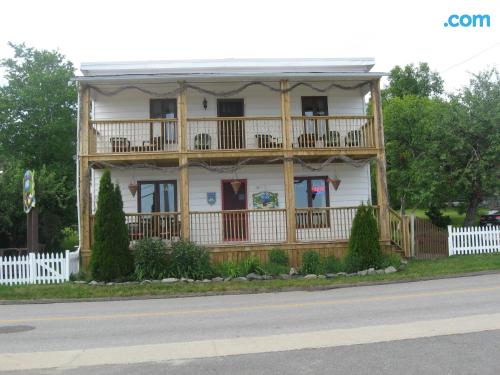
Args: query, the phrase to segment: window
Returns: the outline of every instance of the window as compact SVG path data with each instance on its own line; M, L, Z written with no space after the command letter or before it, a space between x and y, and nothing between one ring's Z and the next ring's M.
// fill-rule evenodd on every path
M328 116L328 100L327 96L301 96L302 108L302 115L306 117L311 116ZM309 120L304 120L303 134L312 135L316 139L322 139L328 132L328 121L324 119L313 119Z
M169 118L173 119L177 118L177 99L150 99L150 118L152 119L165 118L169 119ZM155 137L160 136L163 142L160 144L169 143L177 143L177 124L174 122L168 122L162 123L161 130L161 134L155 134L155 130L151 123L150 132L150 141L153 145Z
M177 212L177 194L176 181L138 181L138 212L144 213L161 212Z
M296 218L297 224L297 228L319 228L329 226L329 210L321 208L329 207L329 188L327 180L327 177L296 177L294 180L295 202L297 213Z

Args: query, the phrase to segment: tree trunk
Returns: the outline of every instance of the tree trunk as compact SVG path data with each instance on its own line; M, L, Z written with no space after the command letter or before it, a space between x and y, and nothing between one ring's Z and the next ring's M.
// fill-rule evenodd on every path
M477 210L480 202L482 198L482 193L480 183L476 180L474 184L473 190L470 196L467 209L466 214L464 221L464 226L466 227L474 225Z

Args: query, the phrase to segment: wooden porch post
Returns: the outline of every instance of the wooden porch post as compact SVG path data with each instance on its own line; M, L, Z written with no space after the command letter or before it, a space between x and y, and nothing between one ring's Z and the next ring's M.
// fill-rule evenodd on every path
M377 172L376 176L377 192L377 202L379 207L380 235L380 240L386 242L390 242L390 232L389 213L388 194L386 172L385 144L384 139L384 132L382 110L381 106L380 85L380 78L371 82L371 95L372 99L374 120L376 132L376 136L375 138L377 149Z
M294 164L292 158L292 129L290 105L290 97L289 92L282 92L288 89L288 80L280 80L281 96L281 110L284 152L285 159L283 165L285 191L286 213L287 235L287 241L290 245L296 242L296 219L295 208L294 185Z
M180 207L181 229L181 237L189 241L190 235L189 197L189 179L188 160L186 155L187 147L187 113L186 92L183 83L179 83L181 90L178 96L177 101L178 108L177 112L178 116L179 142L180 147L179 148L180 153L179 160L179 180L180 184L179 188L180 196Z
M88 156L89 150L89 128L90 96L90 90L85 84L79 84L79 101L80 105L79 118L79 122L80 126L79 133L80 144L78 145L79 149L79 198L80 220L80 249L82 257L82 265L85 270L88 266L91 254L90 205L90 172Z

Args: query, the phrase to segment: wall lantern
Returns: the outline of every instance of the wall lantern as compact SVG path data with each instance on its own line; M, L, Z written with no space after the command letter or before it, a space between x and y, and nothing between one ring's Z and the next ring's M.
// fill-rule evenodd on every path
M232 180L230 183L231 186L234 192L234 194L237 194L241 186L241 181L237 180Z
M205 97L202 102L202 103L204 110L207 110L208 104L207 100Z

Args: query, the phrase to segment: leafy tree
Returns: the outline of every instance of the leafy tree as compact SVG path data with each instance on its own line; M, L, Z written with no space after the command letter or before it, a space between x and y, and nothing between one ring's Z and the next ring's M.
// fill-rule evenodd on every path
M431 71L427 63L420 62L418 66L411 64L407 65L403 68L399 66L395 66L390 72L388 88L383 91L383 97L385 98L404 97L410 95L420 97L429 97L439 95L443 93L443 80L437 72Z
M377 268L381 265L383 257L379 241L379 237L377 224L372 207L362 205L358 207L353 223L350 236L347 255L345 261L345 265L347 272L354 272L372 267Z
M101 177L100 182L95 220L93 231L94 235L90 265L92 276L97 280L102 280L107 281L125 278L131 275L134 270L133 258L129 248L128 230L125 221L125 215L123 211L123 203L119 186L112 183L109 170L106 170Z
M23 169L34 169L36 174L38 206L40 210L40 242L45 243L49 250L56 248L62 237L63 228L76 224L75 163L73 158L76 148L76 88L69 83L74 73L73 65L57 52L29 48L22 44L18 45L10 44L14 51L14 58L0 60L0 66L4 68L7 84L0 88L0 161L5 171L3 178L0 177L0 192L2 212L0 234L0 246L24 246L26 236L26 218L22 211L21 196L22 175Z

